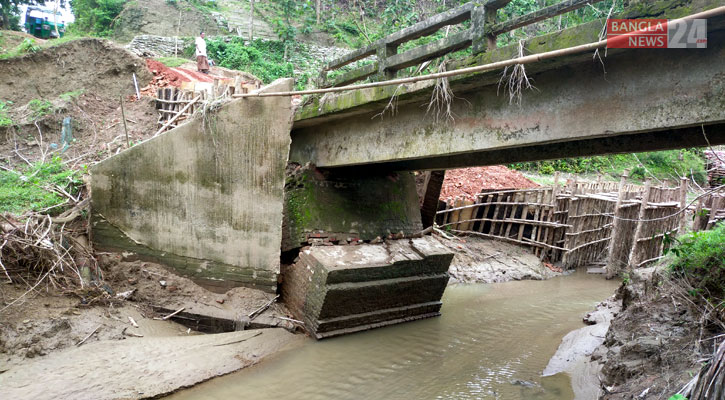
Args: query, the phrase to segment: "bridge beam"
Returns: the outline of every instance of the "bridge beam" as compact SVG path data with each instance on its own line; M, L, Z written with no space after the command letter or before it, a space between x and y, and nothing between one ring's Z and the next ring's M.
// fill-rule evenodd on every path
M721 68L725 56L725 35L720 25L720 30L710 30L707 49L626 50L604 58L605 73L599 60L580 61L533 75L535 90L524 92L520 104L511 103L496 83L478 87L453 88L456 98L452 105L454 122L438 121L426 112L427 100L400 105L393 116L388 112L376 117L380 110L326 119L299 121L292 133L291 160L300 163L312 162L321 167L343 167L373 164L394 170L439 169L598 154L656 150L705 145L702 126L713 145L725 143L725 74ZM421 99L431 91L429 87L419 94Z

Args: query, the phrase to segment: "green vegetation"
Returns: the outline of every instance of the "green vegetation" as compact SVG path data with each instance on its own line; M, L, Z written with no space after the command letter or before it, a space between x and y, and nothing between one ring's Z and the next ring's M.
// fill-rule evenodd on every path
M4 101L0 100L0 128L11 126L14 124L13 120L9 117L8 112L10 107L13 103L9 101Z
M35 40L30 38L25 38L20 44L13 49L4 52L0 54L0 60L5 59L21 56L25 54L38 52L42 48L37 45Z
M21 214L29 210L40 211L64 202L64 198L54 192L57 186L73 195L77 194L82 184L80 172L66 169L59 158L54 158L50 161L45 163L38 162L19 173L0 170L0 213L7 212L15 214ZM62 209L56 208L50 212L59 213Z
M28 104L28 106L31 111L31 119L36 120L42 118L54 112L55 108L50 101L46 100L32 99Z
M207 49L209 57L222 67L250 72L261 79L265 84L281 77L292 77L294 69L292 64L284 61L284 46L283 42L255 40L249 46L245 46L243 38L236 37L227 42L219 38L207 40Z
M59 95L60 99L67 102L75 99L79 97L83 94L85 90L83 89L79 89L79 90L67 92Z
M630 178L641 181L652 176L658 179L676 179L680 176L692 177L700 184L704 184L706 180L705 163L700 149L677 150L627 154L618 154L612 155L529 162L512 164L508 167L519 170L535 172L546 175L552 174L556 171L579 174L596 173L601 173L609 175L613 178L618 178L625 169L630 169Z
M155 59L158 61L167 66L167 67L174 68L178 67L186 63L194 62L193 60L177 57L162 57Z
M71 25L69 29L76 33L97 36L109 36L113 31L115 19L123 9L125 0L71 0L71 7L76 21Z
M43 1L23 0L0 0L0 26L2 29L13 30L20 30L19 19L20 21L20 10L19 6L36 3L43 3Z
M668 250L676 256L675 261L669 267L673 277L682 279L682 283L690 295L715 306L719 313L724 313L725 307L725 224L720 224L714 230L694 232L679 238L676 245Z

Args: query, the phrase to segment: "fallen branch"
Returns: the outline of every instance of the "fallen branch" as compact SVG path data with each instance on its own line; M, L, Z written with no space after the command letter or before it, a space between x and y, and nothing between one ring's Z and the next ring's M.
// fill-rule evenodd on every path
M166 316L161 318L161 320L167 320L175 316L181 312L185 310L185 307L181 307L181 308Z
M250 318L250 321L254 319L269 308L280 296L279 294L265 304L254 311L247 316Z
M260 331L253 335L242 339L230 342L218 344L213 345L216 347L219 346L223 346L227 345L234 344L246 341L258 336L262 334L264 332Z
M278 316L275 316L275 318L295 323L302 325L304 325L304 322L302 321L291 318Z
M84 343L101 328L102 325L98 325L95 329L82 340L78 343L77 342L77 346L80 346Z
M133 332L127 331L127 327L124 327L123 331L122 329L122 335L134 337L141 338L145 337L143 336L145 335L135 333Z

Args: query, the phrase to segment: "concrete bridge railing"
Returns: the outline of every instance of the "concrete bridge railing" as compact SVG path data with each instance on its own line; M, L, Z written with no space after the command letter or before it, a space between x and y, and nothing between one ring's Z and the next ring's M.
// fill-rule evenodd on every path
M471 2L437 15L380 39L365 47L354 51L327 64L320 73L320 87L335 87L350 84L373 76L378 80L393 79L398 71L472 46L472 51L474 55L497 47L496 42L497 36L516 29L596 3L603 0L566 0L556 4L504 22L496 22L496 11L507 4L512 0L489 0L482 2ZM398 53L399 45L416 39L434 34L445 27L461 24L470 20L470 28L466 28L461 25L461 30L436 41ZM339 75L333 79L328 79L328 73L373 55L376 56L376 61Z

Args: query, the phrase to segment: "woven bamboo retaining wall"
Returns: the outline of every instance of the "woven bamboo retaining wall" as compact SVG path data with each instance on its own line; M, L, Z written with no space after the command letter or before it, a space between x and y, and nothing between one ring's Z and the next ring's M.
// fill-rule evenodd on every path
M559 262L563 267L571 268L609 259L612 271L628 266L632 268L643 267L661 257L665 235L676 234L684 220L684 213L678 213L686 195L686 186L675 188L651 186L649 180L644 186L626 185L624 176L621 184L607 182L587 183L569 182L563 187L555 186L547 188L516 190L482 191L475 201L456 199L447 203L445 209L438 211L436 221L440 228L459 234L503 240L531 247L537 255L552 262Z
M692 231L698 231L711 229L718 223L725 221L725 191L721 191L710 194L712 195L703 197L698 200L693 221Z
M157 90L156 108L159 114L158 121L158 128L162 127L175 116L198 96L202 97L198 100L202 100L207 96L206 92L202 92L196 93L192 91L187 91L172 87L167 88L161 88ZM193 115L196 110L202 103L197 102L184 110L181 116L168 126L167 129L172 129L184 123Z
M181 88L169 87L157 89L156 108L159 114L158 123L159 128L164 127L168 121L179 115L172 123L165 127L163 131L172 129L188 121L198 108L203 106L206 101L230 98L236 93L247 93L251 90L255 90L261 87L261 81L244 81L239 77L235 78L215 79L213 83L209 82L183 82Z

